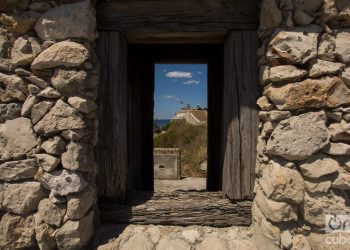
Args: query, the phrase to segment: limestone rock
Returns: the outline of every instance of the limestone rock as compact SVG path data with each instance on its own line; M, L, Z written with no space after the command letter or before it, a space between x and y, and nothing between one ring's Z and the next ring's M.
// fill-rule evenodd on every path
M336 179L333 181L331 186L334 188L342 190L349 190L350 188L350 173L346 171L342 168L339 168L339 173Z
M321 20L324 22L322 23L333 22L336 20L339 13L339 12L336 5L336 1L334 0L324 0L324 2L321 15Z
M0 165L0 180L9 181L11 181L20 180L33 178L36 174L38 169L36 162L34 159L28 159L26 160L12 161L6 162Z
M326 111L327 118L330 118L328 119L336 121L340 122L342 119L342 112L338 112Z
M28 84L28 91L30 95L32 95L36 96L41 90L40 88L33 84Z
M11 51L11 63L15 66L25 66L29 65L33 62L34 58L34 56L32 53L31 45L29 41L29 40L23 37L19 37L15 42L13 47Z
M88 99L83 98L76 96L75 97L71 97L68 99L68 103L73 107L83 113L89 113L94 111L97 109L97 105L92 101Z
M24 215L36 210L39 203L41 199L45 197L45 194L42 188L40 183L36 182L25 182L23 183L16 183L12 184L6 183L4 186L4 199L2 205L4 209L13 213L21 215Z
M258 207L264 216L270 219L271 221L276 222L296 221L297 219L297 215L295 209L290 205L286 203L282 202L277 202L269 199L264 195L262 191L259 190L256 195L255 198Z
M32 75L25 77L28 81L42 89L44 89L48 87L49 85L46 81L32 74Z
M313 22L315 18L313 17L312 17L305 12L301 10L297 10L294 12L293 19L295 24L299 26L306 26L312 23Z
M278 126L273 131L267 143L266 152L269 154L279 156L289 160L301 160L306 159L326 146L329 141L329 133L325 124L326 120L326 116L324 112L310 112L289 118L280 122Z
M332 142L345 141L349 141L350 139L350 124L346 123L343 119L340 123L335 123L331 124L328 128L331 136L331 140Z
M95 163L93 155L93 146L89 144L84 143L80 143L72 142L68 144L66 152L62 154L62 163L63 167L70 170L86 172L93 172L93 171L95 167Z
M123 245L122 245L120 249L123 250L154 250L154 244L148 239L146 234L142 233L138 233L130 237L130 239Z
M63 220L64 216L66 212L66 209L64 204L53 204L48 198L46 199L41 200L38 206L38 214L43 221L50 225L60 226Z
M267 237L264 233L261 226L255 225L254 224L255 244L255 245L260 247L262 249L276 250L280 250L279 244L277 245L274 241L274 240L269 237L269 234ZM272 224L266 221L266 223ZM240 249L245 249L243 248L237 248Z
M5 34L0 34L0 57L5 58L9 57L8 56L8 52L11 46L11 44L9 40L8 39Z
M75 129L81 129L86 127L83 117L80 113L61 100L58 100L53 108L35 125L34 130L38 133L43 135L47 135L57 133L64 130Z
M327 154L340 156L345 155L350 155L350 145L343 143L330 143L328 146L323 149L323 152Z
M312 15L318 10L322 7L323 1L324 0L293 0L295 9L304 11L309 14Z
M328 195L320 194L322 195L309 195L306 191L305 195L304 200L301 207L301 211L303 215L305 221L312 224L323 228L325 225L325 218L324 220L326 214L344 214L349 213L349 207L347 207L345 199L332 193Z
M11 63L10 59L6 58L0 57L0 69L1 71L12 72L14 68L14 67Z
M287 249L290 249L292 247L293 243L293 238L289 230L286 230L281 233L281 245Z
M76 142L80 141L83 138L89 134L89 131L85 129L82 129L78 130L68 130L62 131L61 136L67 140L70 140Z
M30 114L32 109L36 103L38 103L39 100L38 99L36 96L29 95L26 99L22 107L21 114L22 116L26 117Z
M65 150L66 146L66 142L59 136L56 136L49 139L42 144L41 147L43 149L49 154L56 155L62 155Z
M268 139L274 129L275 125L271 122L266 122L266 124L265 122L261 131L261 138L266 139Z
M290 65L284 65L280 66L270 67L270 77L271 81L277 83L275 82L294 81L301 79L303 76L307 75L307 71L305 70L298 69L297 67Z
M94 41L95 37L96 22L95 17L95 12L92 6L90 1L85 1L81 2L61 5L51 9L40 17L35 26L35 29L39 37L43 40L63 40L69 38L80 38L85 39L90 41Z
M190 250L191 248L191 246L186 242L180 239L174 239L164 238L160 240L156 249L157 250Z
M32 69L42 69L58 67L62 66L67 67L78 67L84 63L87 59L89 54L88 50L82 45L74 42L67 41L63 41L55 44L51 46L45 50L36 57L31 66Z
M3 90L0 86L0 101L5 103L9 102L20 101L25 101L27 97L27 88L22 79L16 76L12 75L7 75L0 73L0 82L2 82L5 86L5 90Z
M340 76L344 83L349 87L350 87L350 67L346 67L348 68L345 68L343 72L342 72Z
M6 121L4 124L0 124L0 149L1 147L0 156L0 160L7 160L13 158L19 157L24 155L28 152L33 148L37 146L37 141L33 132L30 119L25 118L16 118L18 119L10 120Z
M350 61L350 49L349 45L350 35L350 30L344 30L342 31L337 33L336 38L336 55L339 60L344 63L349 63Z
M311 67L309 72L309 76L312 77L319 77L325 75L336 74L340 72L345 66L344 64L340 63L331 62L322 60L321 59L317 59Z
M275 0L263 0L261 5L260 26L260 30L267 30L279 27L283 19L282 13L280 9L278 7Z
M349 27L350 25L350 7L349 3L346 7L341 10L337 18L340 22L341 26L345 27Z
M326 176L316 179L311 179L305 178L304 181L305 186L306 190L310 193L322 193L324 194L328 192L331 186L332 182L330 181L328 176Z
M24 12L16 14L4 14L6 13L1 14L0 18L0 22L2 22L6 28L7 29L12 32L17 32L15 33L23 34L27 32L33 28L35 24L35 23L40 16L40 14L35 12L29 11L25 12Z
M320 31L321 33L321 28L315 25L310 25L303 27L297 27L292 31L287 31L279 29L276 30L271 41L270 42L268 52L266 57L270 64L274 66L286 64L304 64L311 59L317 57L317 42Z
M48 87L46 88L39 93L38 92L38 96L51 99L56 99L61 97L60 93L55 90L52 87Z
M21 105L17 103L10 103L8 104L0 104L0 123L3 123L9 120L15 119L21 116Z
M312 179L316 179L321 177L327 175L337 172L339 168L339 163L326 155L319 153L320 154L313 155L307 159L303 161L300 161L299 166L303 176L305 176Z
M273 109L274 107L274 105L270 103L267 97L263 96L261 97L257 100L257 104L261 109L261 110L265 111L269 111Z
M198 230L193 229L189 229L187 230L186 230L182 232L182 236L189 242L191 243L195 243L197 239L201 236L200 232L198 232Z
M35 225L35 237L38 244L40 250L53 250L57 249L55 237L55 229L44 223L39 223Z
M262 121L266 122L268 121L275 122L283 120L291 117L292 116L291 112L287 111L283 111L273 110L268 112L264 111L260 111L259 113L259 117Z
M38 165L43 169L48 172L53 170L61 163L60 158L58 158L48 154L36 154L35 157L36 160Z
M78 71L73 70L69 71L60 69L56 69L54 75L51 80L53 87L55 87L57 91L66 96L77 94L82 89L87 78L87 74L84 70Z
M50 190L53 195L65 196L69 194L77 193L83 190L87 185L87 183L82 174L78 172L74 172L67 170L55 170L53 171L44 173L41 180L43 185L46 189Z
M34 225L34 221L33 216L24 217L13 215L8 213L1 217L0 226L0 249L30 249L35 247L35 233L33 229Z
M31 111L31 119L33 123L34 124L35 124L51 109L54 104L54 102L50 101L43 101L34 105Z
M45 2L32 2L29 7L30 10L32 11L39 12L41 13L46 12L52 8L50 4L51 3Z
M307 79L301 82L288 84L281 87L271 87L266 90L266 95L276 106L280 110L291 110L305 108L313 108L328 107L333 108L341 105L350 103L350 90L339 77L334 77L328 78L314 80L310 79Z
M335 37L332 36L326 33L322 34L318 49L318 58L328 61L334 61L335 59L335 52L336 44Z
M228 250L228 245L226 240L221 238L205 238L199 245L197 249L200 250L210 250L214 249L219 250Z
M283 201L292 202L298 204L303 200L304 196L304 182L302 177L298 171L280 166L280 165L272 161L263 171L262 176L259 180L260 185L268 198L277 201Z
M79 193L73 194L67 196L67 212L66 217L71 220L76 220L82 218L91 207L96 200L97 199L97 195L96 188L90 185L82 191L82 192Z
M269 76L270 72L270 68L268 66L264 65L262 66L260 66L259 73L259 83L263 86L269 83L270 79Z
M293 246L292 250L312 250L307 240L304 235L300 234L293 236Z
M92 211L84 217L78 221L73 221L69 220L57 231L55 236L58 248L61 250L66 249L83 249L87 244L92 236L93 232L93 211Z

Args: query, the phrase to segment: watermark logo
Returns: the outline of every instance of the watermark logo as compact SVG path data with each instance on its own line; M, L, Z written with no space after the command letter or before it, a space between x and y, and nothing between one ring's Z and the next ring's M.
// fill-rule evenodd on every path
M339 232L349 232L350 234L350 215L340 214L342 215L325 215L325 231L326 233Z

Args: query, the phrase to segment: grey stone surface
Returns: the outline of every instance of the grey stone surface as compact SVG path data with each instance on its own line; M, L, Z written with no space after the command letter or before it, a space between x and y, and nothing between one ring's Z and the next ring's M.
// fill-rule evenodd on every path
M336 36L336 49L335 49L337 57L341 62L345 63L349 63L350 61L350 49L348 45L348 42L350 38L350 31L348 30L345 30L338 32Z
M190 245L186 242L180 239L173 239L165 238L160 240L156 248L156 250L190 250Z
M66 142L60 136L56 136L50 138L46 141L42 143L41 148L41 149L45 150L46 153L54 155L61 155L65 152L66 148Z
M54 74L51 80L53 87L62 94L70 96L70 95L74 95L79 93L79 90L83 89L85 84L87 80L87 74L86 72L82 70L78 71L74 70L70 70L56 69Z
M55 170L50 172L45 172L42 177L41 181L43 185L46 189L50 190L53 195L57 195L64 196L82 191L87 185L86 181L82 174L78 172L74 172L67 170Z
M33 124L35 124L51 109L54 104L54 102L50 101L43 101L34 105L31 110L31 119Z
M312 65L309 71L309 76L312 77L320 77L324 75L332 75L339 73L344 67L345 69L345 65L341 63L331 62L319 59L317 59Z
M81 129L86 127L86 125L82 115L77 111L61 100L58 100L53 108L34 126L34 130L39 134L48 135L71 129Z
M280 66L271 67L270 70L270 80L275 83L289 81L295 81L300 79L306 75L307 75L308 72L305 70L299 69L296 67L292 65L282 65Z
M197 249L200 250L210 250L214 249L221 250L228 250L228 245L226 240L221 238L206 238L198 245Z
M0 104L0 123L3 123L7 121L8 120L12 120L20 117L21 115L21 109L22 105L18 103L11 103L7 104Z
M330 143L328 146L323 149L323 152L330 155L342 156L343 155L350 155L350 145L345 143Z
M86 213L92 206L97 199L97 196L96 187L92 186L93 185L88 185L84 190L79 193L73 194L67 196L67 210L66 217L71 220L76 220L82 218Z
M48 172L53 170L57 168L61 161L60 158L58 158L48 154L36 154L35 157L36 160L38 165L43 169Z
M155 250L153 242L143 233L139 233L132 236L120 249L123 250Z
M330 135L325 124L326 120L326 116L324 112L310 112L281 121L272 133L267 143L266 153L282 157L288 160L301 160L306 159L326 146L329 142Z
M91 2L87 0L81 2L61 5L51 9L40 17L35 26L35 29L39 37L43 40L61 40L69 38L79 38L86 39L92 41L95 39L96 20L95 19L95 11L91 4Z
M83 113L90 113L96 110L97 108L97 106L95 102L91 100L75 96L76 97L71 97L68 99L68 103L73 107Z

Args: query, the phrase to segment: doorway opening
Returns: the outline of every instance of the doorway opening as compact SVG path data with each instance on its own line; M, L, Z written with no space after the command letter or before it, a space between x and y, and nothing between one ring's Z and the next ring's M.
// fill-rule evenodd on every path
M163 63L159 62L154 64L154 84L155 88L154 95L154 122L153 133L154 149L153 153L154 169L154 192L170 192L179 190L184 191L206 191L207 163L208 114L207 89L207 64L203 63Z
M203 178L194 180L194 187L190 185L177 187L176 181L172 190L198 190L221 191L222 165L222 158L220 149L222 145L221 131L222 115L222 99L223 73L223 44L163 45L156 45L128 45L128 156L127 190L132 191L159 191L158 187L159 182L157 176L161 171L171 175L171 171L168 171L167 161L172 161L173 166L179 165L178 171L173 171L173 176L165 178L187 182L186 177ZM163 128L156 128L165 125L160 124L155 128L155 120L159 123L165 122L169 124ZM188 115L187 119L173 119L170 123L170 119ZM190 123L199 123L194 125Z

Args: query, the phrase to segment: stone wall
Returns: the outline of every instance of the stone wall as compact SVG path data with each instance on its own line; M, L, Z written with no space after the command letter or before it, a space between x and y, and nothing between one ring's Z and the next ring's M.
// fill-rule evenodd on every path
M263 0L261 6L260 26L259 35L263 46L258 50L260 71L260 83L263 87L263 96L257 101L260 108L261 132L258 142L258 161L256 171L258 177L255 187L256 196L252 208L256 232L257 244L262 249L327 249L324 231L326 214L345 214L350 212L349 194L350 186L350 38L350 11L350 0Z
M97 94L98 76L98 66L94 53L94 41L96 37L95 11L89 0L83 1L59 0L42 1L32 0L0 0L0 7L0 220L0 249L57 249L80 249L87 244L93 232L94 205L97 197L94 181L96 173L96 164L93 157L93 147L96 143L97 119L95 99Z

